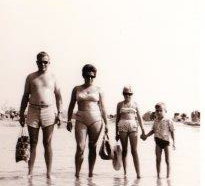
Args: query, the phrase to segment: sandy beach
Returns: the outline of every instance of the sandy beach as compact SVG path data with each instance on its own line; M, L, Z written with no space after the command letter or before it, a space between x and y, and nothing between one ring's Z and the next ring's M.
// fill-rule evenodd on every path
M27 179L27 165L24 161L17 163L15 161L15 146L21 128L17 122L7 121L0 121L0 136L1 140L0 147L0 186L21 185L35 186L48 185L58 185L91 186L135 186L196 186L200 185L199 179L200 175L199 134L199 127L194 127L188 126L178 123L175 124L176 143L176 149L175 151L170 148L171 162L171 178L166 180L166 175L164 157L162 159L162 179L157 179L156 175L154 150L155 146L153 138L152 136L146 141L139 140L138 146L142 178L140 180L136 179L136 176L132 162L131 153L128 153L128 174L126 178L124 178L122 169L119 171L115 171L112 166L112 162L108 160L102 160L98 155L93 178L88 178L87 147L84 156L84 160L79 180L74 177L75 166L74 168L75 143L74 132L70 133L63 127L59 129L56 126L54 132L52 146L53 144L53 166L52 171L54 179L50 181L46 179L43 147L42 143L42 134L40 131L39 141L37 149L37 156L35 164L33 179ZM110 123L109 135L115 146L114 137L114 124ZM146 132L150 131L151 125L145 125ZM102 138L102 134L98 143L98 151Z

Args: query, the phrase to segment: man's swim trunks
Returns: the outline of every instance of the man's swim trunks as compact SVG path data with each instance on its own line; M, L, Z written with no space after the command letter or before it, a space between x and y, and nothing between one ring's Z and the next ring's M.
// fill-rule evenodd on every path
M42 128L55 124L55 114L53 106L44 106L34 105L30 104L28 108L27 119L26 124L27 122L27 125L35 128L39 128L41 126Z

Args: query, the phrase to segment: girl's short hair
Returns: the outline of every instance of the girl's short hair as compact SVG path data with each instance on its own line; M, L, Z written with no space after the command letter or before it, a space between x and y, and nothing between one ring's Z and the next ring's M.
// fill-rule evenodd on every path
M95 66L91 64L87 64L83 66L82 71L82 76L85 77L85 76L90 74L90 72L93 72L94 76L96 76L97 70Z

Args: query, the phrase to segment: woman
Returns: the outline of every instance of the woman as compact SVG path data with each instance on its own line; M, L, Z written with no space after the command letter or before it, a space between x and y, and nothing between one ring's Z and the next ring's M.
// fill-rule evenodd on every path
M140 115L137 105L132 99L133 92L130 86L126 87L124 87L123 91L124 101L118 103L117 107L116 128L116 138L117 142L120 139L122 146L122 158L124 171L124 175L126 175L127 171L127 164L126 160L127 155L128 137L130 141L131 151L133 158L135 169L137 174L137 178L140 178L139 160L138 157L137 149L138 129L138 125L139 123L142 133L143 136L144 134L144 130L142 125L142 121Z
M71 120L72 118L73 112L76 102L78 106L78 110L76 114L75 135L77 146L75 157L75 161L76 171L75 176L78 178L83 160L83 155L85 147L86 138L88 134L89 146L89 153L88 157L89 163L89 177L93 177L93 171L96 158L96 145L101 131L103 126L103 118L105 125L105 132L108 133L106 113L105 111L103 97L101 91L99 87L93 85L93 81L96 76L97 70L94 66L90 64L86 64L82 69L82 75L84 79L84 84L79 86L74 87L71 98L68 111L68 115L67 130L71 132L72 128L72 124Z

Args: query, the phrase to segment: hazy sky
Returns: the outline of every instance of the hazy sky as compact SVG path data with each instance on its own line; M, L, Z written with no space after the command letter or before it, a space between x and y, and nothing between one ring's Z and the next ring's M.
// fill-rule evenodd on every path
M0 21L1 25L0 44L0 78L1 94L0 105L7 104L12 106L19 107L27 74L36 70L36 54L41 51L47 51L51 58L51 69L56 75L60 82L63 96L64 106L67 109L70 98L71 91L73 87L82 83L81 69L84 64L89 63L96 65L98 71L95 83L102 87L105 97L107 109L109 113L115 113L116 104L123 99L121 92L124 85L131 84L135 92L134 98L142 111L153 110L154 104L160 101L164 101L171 112L176 111L189 113L195 109L199 109L199 80L200 24L199 3L195 0L129 0L85 0L80 1L74 0L0 0Z

